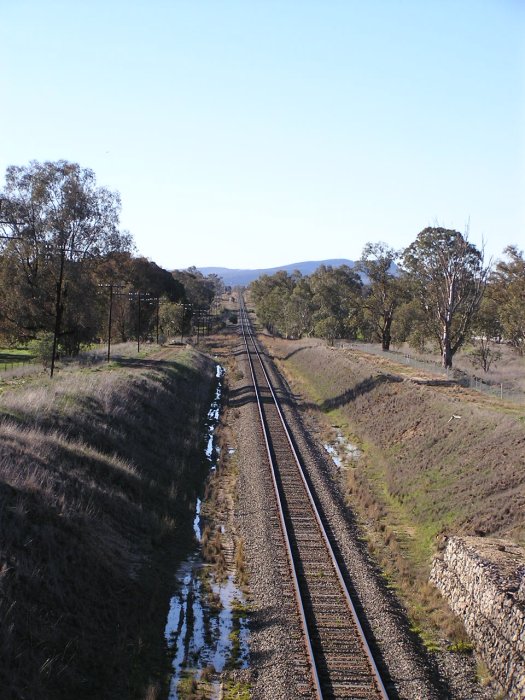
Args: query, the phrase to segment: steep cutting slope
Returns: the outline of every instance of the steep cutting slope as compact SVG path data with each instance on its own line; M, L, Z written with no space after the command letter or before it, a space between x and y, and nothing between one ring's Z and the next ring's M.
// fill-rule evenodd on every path
M392 362L354 351L333 349L312 340L293 345L280 340L273 343L278 356L287 357L283 365L303 379L321 409L327 413L336 412L344 419L354 437L381 456L380 464L374 466L373 473L383 475L385 496L416 526L426 528L429 536L450 529L464 533L482 532L525 541L525 422L522 409L445 382L429 384L420 383L411 371ZM371 464L356 469L371 470Z
M441 545L443 534L483 534L509 538L522 545L525 539L525 423L523 407L502 402L446 382L435 385L436 376L426 377L389 359L349 350L330 348L317 340L288 341L267 338L265 342L287 375L291 388L300 398L305 416L318 438L339 452L343 465L339 472L339 483L350 508L358 515L369 545L390 584L400 592L416 630L420 631L429 649L470 648L462 626L450 613L434 587L428 583L432 556Z
M55 380L35 379L0 396L0 696L15 699L144 698L149 680L154 684L163 673L162 635L169 599L168 585L176 565L177 548L191 533L190 509L203 473L201 427L209 402L215 364L190 351L165 351L163 355L125 361L107 368L63 372Z

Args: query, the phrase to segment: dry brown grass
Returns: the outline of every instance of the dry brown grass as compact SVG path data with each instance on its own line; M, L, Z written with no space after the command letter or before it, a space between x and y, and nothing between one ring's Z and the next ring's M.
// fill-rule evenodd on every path
M235 544L235 566L238 584L242 590L246 592L248 590L249 580L249 576L246 564L244 542L243 537L237 537Z
M202 356L188 353L173 358L130 360L117 367L62 373L53 381L38 377L25 386L4 392L0 399L0 683L3 698L45 699L155 697L156 679L163 674L162 631L169 598L167 583L173 571L177 540L191 533L191 507L198 481L202 478L201 421L208 406L214 365ZM144 663L151 665L149 679Z
M525 357L520 355L511 347L504 343L491 345L491 347L499 352L501 357L491 365L489 371L485 372L474 364L472 358L473 346L467 344L455 355L453 360L454 368L470 374L474 374L486 381L497 385L503 382L505 391L513 391L525 393ZM418 353L406 343L395 347L396 351L407 353L412 357L429 362L440 364L440 355L435 349L424 353Z
M162 697L161 693L161 689L160 685L156 683L157 684L152 684L148 686L146 693L143 700L158 700Z

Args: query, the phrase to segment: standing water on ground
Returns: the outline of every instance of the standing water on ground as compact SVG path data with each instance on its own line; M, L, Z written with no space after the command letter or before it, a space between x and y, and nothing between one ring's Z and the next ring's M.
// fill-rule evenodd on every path
M244 595L235 584L234 575L230 573L220 581L213 575L210 565L205 563L202 553L203 535L201 527L201 500L197 499L193 528L195 536L195 548L177 570L176 589L171 599L165 633L172 665L172 673L168 700L178 700L190 696L198 684L205 687L209 698L218 699L221 692L219 674L226 669L248 668L248 628ZM224 369L217 364L217 388L207 416L205 440L205 455L211 472L216 469L218 448L215 443L215 431L219 421Z
M346 468L348 461L355 462L359 459L362 453L360 449L355 445L346 440L346 438L339 432L338 432L334 441L331 443L323 444L325 449L332 459L335 465L340 469Z

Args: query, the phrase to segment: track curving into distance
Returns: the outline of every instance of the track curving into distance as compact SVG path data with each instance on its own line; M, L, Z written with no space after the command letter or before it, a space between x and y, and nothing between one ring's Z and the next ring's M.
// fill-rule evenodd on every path
M306 651L311 687L306 689L309 696L321 700L388 700L388 696L367 642L306 478L305 474L253 333L242 298L239 319L255 391L264 440L276 496L280 523L287 554Z

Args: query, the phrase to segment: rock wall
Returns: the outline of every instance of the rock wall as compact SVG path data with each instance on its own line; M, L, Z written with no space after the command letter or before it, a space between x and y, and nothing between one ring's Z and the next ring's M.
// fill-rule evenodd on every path
M475 644L478 652L494 676L502 686L507 700L523 700L525 696L525 549L505 540L465 536L448 538L443 550L434 560L429 579L441 592L454 612L461 617L468 633Z

